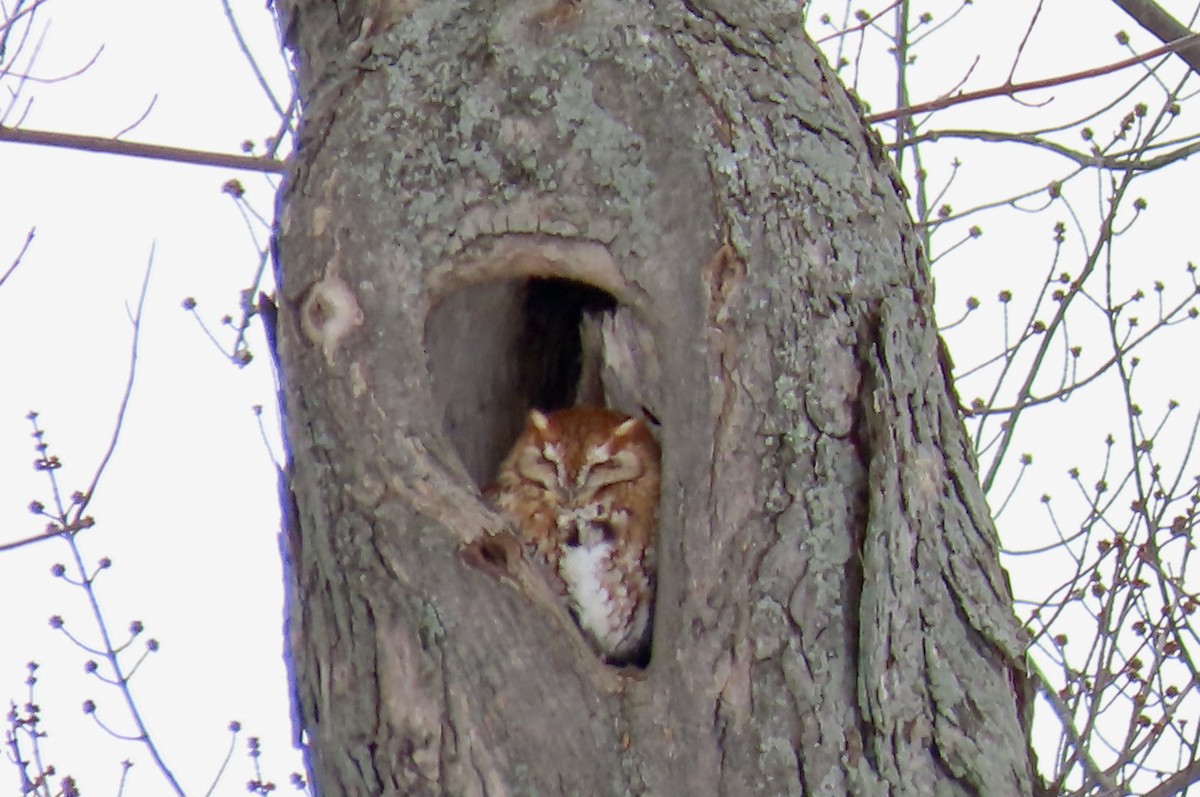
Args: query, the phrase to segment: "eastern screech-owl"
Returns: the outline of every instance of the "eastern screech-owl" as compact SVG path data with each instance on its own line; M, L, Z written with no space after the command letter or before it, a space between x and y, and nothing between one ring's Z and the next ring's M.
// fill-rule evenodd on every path
M656 517L660 485L659 446L642 420L599 407L578 407L547 413L532 410L524 430L501 465L493 494L497 506L515 522L526 545L544 562L582 630L599 654L612 664L641 661L648 651L655 584Z

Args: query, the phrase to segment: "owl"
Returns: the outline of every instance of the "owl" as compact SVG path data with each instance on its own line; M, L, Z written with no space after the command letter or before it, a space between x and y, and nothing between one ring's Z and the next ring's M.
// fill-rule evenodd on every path
M655 584L656 517L660 485L659 446L641 420L600 407L577 407L548 413L533 410L520 437L502 463L491 496L498 508L514 522L527 549L542 563L593 649L610 664L642 663L648 653Z

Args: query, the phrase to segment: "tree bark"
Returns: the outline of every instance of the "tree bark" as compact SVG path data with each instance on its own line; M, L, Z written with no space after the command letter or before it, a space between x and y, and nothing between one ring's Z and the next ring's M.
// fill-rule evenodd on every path
M277 262L280 289L278 342L291 462L289 642L300 721L313 780L322 795L1032 794L1034 776L1020 715L1024 645L968 442L942 368L926 265L893 172L854 104L802 30L793 2L740 2L276 0L297 64L305 118L280 204ZM639 401L660 424L663 459L657 607L650 664L643 670L601 664L480 496L533 399L525 372L542 349L581 344L541 323L525 295L527 277L569 279L605 291L640 339Z

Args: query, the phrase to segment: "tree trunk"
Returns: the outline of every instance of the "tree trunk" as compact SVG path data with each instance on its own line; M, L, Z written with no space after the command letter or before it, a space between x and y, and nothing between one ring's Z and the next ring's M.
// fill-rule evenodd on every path
M291 459L289 639L299 714L313 780L322 795L883 795L1031 795L1034 777L1020 715L1023 643L967 440L941 366L928 272L893 172L851 99L802 31L793 2L742 2L277 0L298 67L304 122L278 216L279 349ZM578 328L600 315L609 342L624 340L626 401L662 424L657 603L651 659L644 669L603 665L480 495L531 406L581 401L590 336Z

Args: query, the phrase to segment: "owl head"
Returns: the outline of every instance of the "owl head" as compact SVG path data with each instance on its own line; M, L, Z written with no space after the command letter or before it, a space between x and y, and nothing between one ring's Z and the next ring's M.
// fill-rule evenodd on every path
M516 467L521 475L555 493L564 504L576 505L590 501L610 486L636 480L645 473L649 455L656 463L658 455L657 445L644 423L637 419L605 408L579 407L548 413L532 410L523 435L527 444L520 447Z

